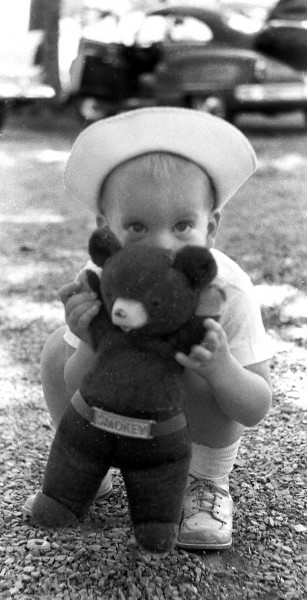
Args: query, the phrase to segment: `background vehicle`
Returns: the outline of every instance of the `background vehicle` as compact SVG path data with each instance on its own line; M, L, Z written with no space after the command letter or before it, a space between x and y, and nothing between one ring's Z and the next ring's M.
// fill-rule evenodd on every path
M71 94L74 99L80 117L86 122L90 122L117 112L121 110L142 106L145 102L153 103L153 99L147 99L142 96L139 79L141 74L147 72L152 72L160 57L160 45L153 42L144 44L135 43L134 38L145 17L143 12L132 12L121 17L113 13L106 14L94 24L84 30L80 41L78 54L71 66Z
M255 42L255 47L266 54L284 61L295 69L307 72L307 4L306 0L280 0L269 14L265 24L256 37Z
M73 93L82 117L89 121L129 108L150 104L186 106L212 112L231 121L238 113L255 111L270 114L301 109L307 115L307 83L304 74L279 61L269 58L254 50L255 32L242 31L234 26L234 21L227 12L220 9L207 9L189 3L168 6L145 14L135 15L135 21L130 17L130 34L122 21L117 24L117 40L107 43L88 33L81 39L78 56L72 68ZM126 41L121 34L125 31Z
M209 28L211 37L206 44L192 42L184 43L174 41L163 46L163 58L147 80L157 104L168 104L192 107L213 112L232 121L238 113L255 111L270 114L301 109L307 115L307 82L303 73L297 72L290 67L279 61L271 59L253 50L254 35L234 31L229 25L223 13L196 8L193 10L190 5L185 7L180 6L162 9L154 14L173 19L174 26L184 26L190 15Z
M270 11L275 4L277 0L220 0L220 5L222 8L224 13L227 14L230 22L234 27L238 27L242 30L253 34L260 31Z

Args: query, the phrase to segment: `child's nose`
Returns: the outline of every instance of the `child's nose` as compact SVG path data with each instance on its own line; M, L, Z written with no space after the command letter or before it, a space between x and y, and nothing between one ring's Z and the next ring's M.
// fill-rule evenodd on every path
M154 236L153 237L151 241L151 244L171 251L172 250L176 250L179 246L178 240L170 233L166 232L161 233Z

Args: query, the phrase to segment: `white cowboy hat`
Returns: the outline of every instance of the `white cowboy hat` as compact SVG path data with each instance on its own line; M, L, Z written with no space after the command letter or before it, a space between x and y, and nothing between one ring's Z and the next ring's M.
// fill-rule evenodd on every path
M159 107L152 107L133 110L96 122L88 127L77 137L66 165L64 176L64 183L68 191L95 210L102 183L110 172L120 164L132 158L151 152L165 152L181 156L199 165L209 176L214 186L216 197L216 208L220 209L255 171L257 162L253 148L244 135L235 127L229 123L210 114L183 108Z

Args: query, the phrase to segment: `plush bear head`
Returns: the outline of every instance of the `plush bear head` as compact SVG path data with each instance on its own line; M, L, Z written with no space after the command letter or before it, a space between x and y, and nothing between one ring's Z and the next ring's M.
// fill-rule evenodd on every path
M215 278L217 271L216 263L210 251L205 248L196 246L187 246L178 251L175 255L164 249L143 244L132 244L123 248L109 229L103 229L93 232L89 244L89 253L94 263L103 269L101 274L98 293L101 295L112 322L126 332L132 332L143 335L158 336L174 332L191 318L196 309L200 290Z

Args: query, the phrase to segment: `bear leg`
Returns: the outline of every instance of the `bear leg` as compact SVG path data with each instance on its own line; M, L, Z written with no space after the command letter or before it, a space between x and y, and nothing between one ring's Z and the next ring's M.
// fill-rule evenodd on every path
M109 463L104 463L103 456L104 449L108 450L107 442L103 436L103 432L96 433L71 405L65 412L57 431L51 447L43 481L42 494L38 494L35 499L32 514L33 518L39 526L50 528L67 526L74 520L71 516L83 517L93 500L99 488L101 481L109 469ZM99 452L91 452L95 435L99 437L95 441L94 451L98 447Z
M141 547L148 552L157 553L163 553L171 551L175 546L178 535L179 527L173 523L157 522L149 522L147 523L142 523L135 525L134 532L136 540Z
M31 514L33 521L42 527L49 528L60 528L71 525L76 521L76 517L74 513L67 508L66 506L42 492L38 492L36 496L31 510Z
M176 461L144 469L122 469L122 473L126 486L131 518L136 539L142 548L148 551L160 553L169 551L174 547L176 542L181 518L184 495L187 485L190 460L189 455Z

